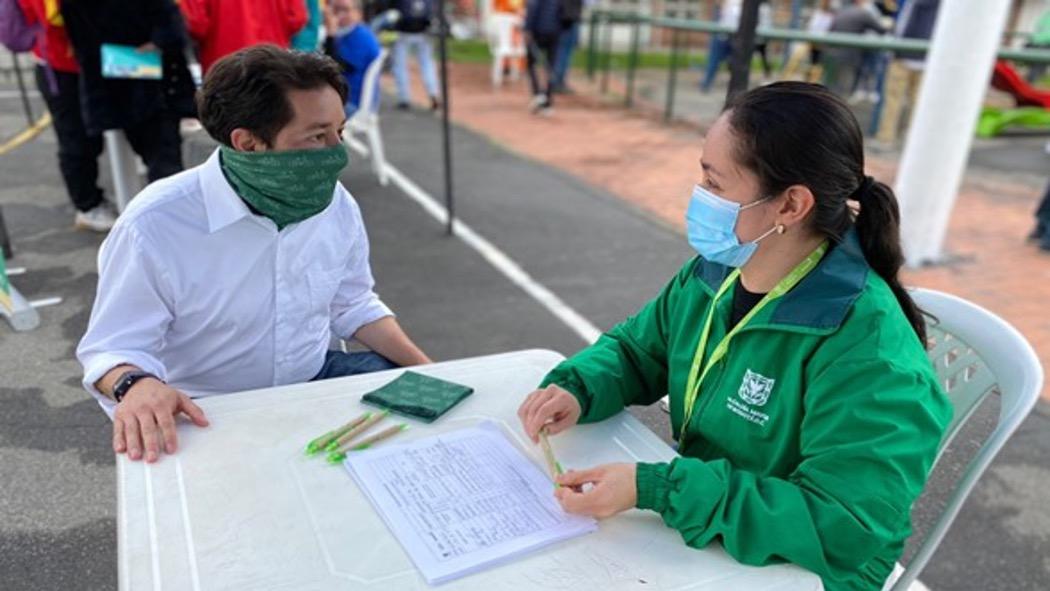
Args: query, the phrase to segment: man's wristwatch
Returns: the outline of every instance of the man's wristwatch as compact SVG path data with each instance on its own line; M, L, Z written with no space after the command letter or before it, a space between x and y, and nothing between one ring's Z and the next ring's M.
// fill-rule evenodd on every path
M139 370L130 370L120 376L113 389L112 395L115 401L119 403L135 383L144 378L152 378L162 382L157 376L148 372Z

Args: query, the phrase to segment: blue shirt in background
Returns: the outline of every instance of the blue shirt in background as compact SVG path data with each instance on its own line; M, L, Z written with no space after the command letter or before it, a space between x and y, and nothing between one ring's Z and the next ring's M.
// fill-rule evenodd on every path
M346 109L348 115L356 111L360 103L365 73L368 67L380 54L380 45L378 39L367 25L357 24L348 31L326 40L326 52L343 66L343 74L349 87ZM378 98L375 103L378 107Z

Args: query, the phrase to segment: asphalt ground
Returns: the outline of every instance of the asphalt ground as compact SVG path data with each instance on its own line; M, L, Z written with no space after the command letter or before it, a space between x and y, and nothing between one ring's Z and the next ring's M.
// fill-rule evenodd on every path
M116 586L115 486L108 420L79 386L80 368L72 354L87 322L96 282L95 256L102 237L72 230L72 212L57 172L53 134L49 131L0 159L0 202L17 253L10 264L30 270L13 281L29 299L60 295L64 303L41 310L42 326L33 332L16 334L0 324L0 582L4 589L110 589ZM651 298L691 254L683 237L638 210L559 171L521 158L475 134L457 128L452 139L456 161L456 203L459 216L600 329L608 328ZM381 295L398 314L403 325L432 356L440 360L536 347L553 349L567 355L585 345L582 339L460 241L444 235L444 228L394 187L379 187L367 163L356 158L342 179L361 204L371 239L373 268ZM1050 483L1050 411L1042 405L1017 434L981 482L922 579L933 589L1043 589L1050 576L1050 518L1045 507L1045 491ZM429 113L384 113L383 128L390 162L439 199L442 187L439 125ZM922 530L946 495L946 486L994 419L995 408L985 408L938 468L927 493L914 510L916 528ZM17 102L0 99L0 138L8 138L25 125ZM656 407L634 411L661 436L668 437L665 415ZM207 152L206 142L191 138L186 153L195 160Z

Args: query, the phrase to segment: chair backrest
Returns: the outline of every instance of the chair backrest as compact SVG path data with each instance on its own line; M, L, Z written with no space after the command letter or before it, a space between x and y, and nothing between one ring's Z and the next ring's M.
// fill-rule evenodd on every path
M954 296L932 290L917 289L910 292L919 307L932 316L927 325L932 342L929 354L943 387L953 404L954 416L941 444L937 459L983 400L992 392L1000 394L1000 411L996 427L970 462L957 483L946 506L923 541L916 554L892 587L892 591L904 591L916 579L939 545L977 481L1009 438L1036 404L1043 386L1043 369L1034 350L1023 336L1003 319L976 305Z
M378 56L371 62L366 70L363 80L360 103L356 113L367 114L372 114L378 111L379 104L378 81L389 52L386 48L382 48Z

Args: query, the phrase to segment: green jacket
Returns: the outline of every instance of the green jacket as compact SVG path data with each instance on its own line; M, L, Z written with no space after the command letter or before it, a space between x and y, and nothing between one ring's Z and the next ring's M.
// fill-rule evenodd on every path
M853 233L842 244L830 250L815 269L787 294L764 307L732 341L726 355L704 378L680 456L667 464L637 464L637 508L654 510L694 548L719 538L728 553L743 564L760 565L788 560L821 576L827 590L880 590L910 533L910 507L922 490L953 412L925 353L887 284L868 267ZM649 405L669 393L672 433L680 433L685 385L708 307L729 269L698 258L686 265L652 302L547 375L542 385L557 384L577 396L583 410L581 422L600 422L631 404ZM718 303L705 358L726 333L733 293L729 290Z

